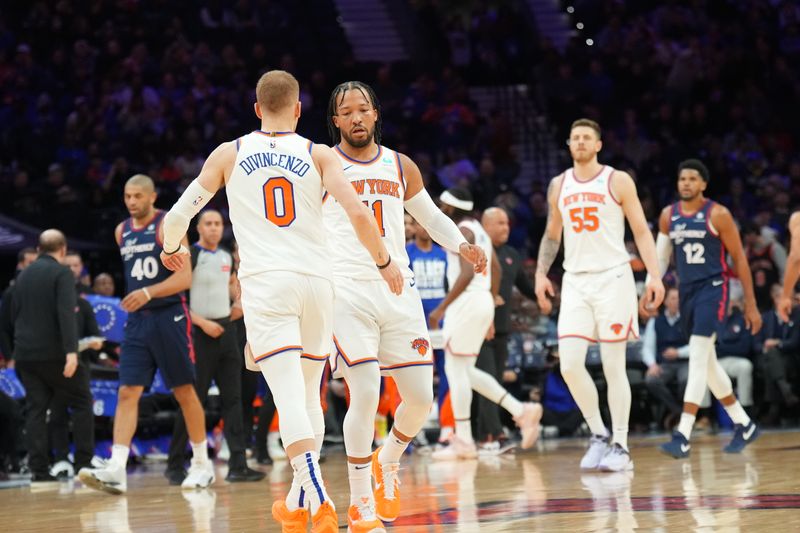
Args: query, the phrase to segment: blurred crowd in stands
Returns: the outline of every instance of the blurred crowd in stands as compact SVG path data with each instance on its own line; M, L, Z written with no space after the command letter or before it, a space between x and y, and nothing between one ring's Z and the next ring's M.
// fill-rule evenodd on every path
M414 30L405 36L412 60L393 64L357 63L338 21L333 1L317 0L295 3L272 0L202 1L194 12L167 0L62 0L58 2L9 0L0 12L0 212L38 228L57 227L69 236L99 243L107 251L91 252L80 275L92 273L95 291L120 295L119 261L113 242L113 226L127 216L122 200L122 184L135 172L152 175L160 191L157 206L168 207L199 171L210 149L259 126L253 112L254 82L265 69L284 68L300 79L303 112L298 131L316 142L327 142L325 116L331 89L344 80L359 79L372 84L382 104L384 144L409 154L417 163L432 194L457 184L471 188L479 210L498 204L510 211L512 229L509 243L521 251L531 272L546 219L545 189L550 175L524 175L511 117L502 109L481 110L470 98L470 86L526 84L539 123L551 140L562 167L571 165L565 143L570 122L582 115L597 120L604 129L601 161L627 171L636 178L648 220L654 223L661 207L675 200L676 163L688 157L700 157L712 171L708 194L728 207L740 224L755 278L760 308L770 317L774 284L780 283L786 260L787 220L800 198L800 5L789 0L707 0L651 2L608 0L573 0L572 24L580 20L585 28L561 51L540 32L527 2L520 0L412 0L402 5ZM753 339L741 356L750 360L757 379L755 405L764 401L773 422L797 416L799 341L775 356L784 363L783 373L762 357L779 345L767 341L800 335L800 322L775 325L766 338ZM546 376L524 371L556 364L555 318L540 316L535 303L515 297L509 380L529 380L521 394L540 394ZM640 362L642 388L653 373ZM223 194L212 205L225 213Z

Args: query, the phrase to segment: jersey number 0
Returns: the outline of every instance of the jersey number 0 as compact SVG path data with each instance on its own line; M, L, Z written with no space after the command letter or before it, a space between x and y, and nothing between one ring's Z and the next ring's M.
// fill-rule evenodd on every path
M286 178L281 176L269 178L264 184L262 188L266 218L278 227L286 227L292 224L296 217L293 189L293 184Z

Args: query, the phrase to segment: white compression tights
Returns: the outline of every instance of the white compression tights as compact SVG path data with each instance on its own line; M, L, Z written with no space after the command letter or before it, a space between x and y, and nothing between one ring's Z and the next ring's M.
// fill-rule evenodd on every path
M559 339L559 353L562 375L593 434L603 435L607 433L600 413L597 389L585 366L587 352L589 341L579 338L570 337ZM617 343L601 343L600 347L602 364L608 392L607 396L613 429L613 440L627 449L627 438L631 401L630 387L626 371L626 342Z
M258 364L272 393L279 416L281 437L285 448L302 439L315 439L317 453L320 449L324 435L324 416L320 401L320 384L325 365L322 363L300 358L298 352L288 352L268 358ZM296 395L299 390L305 390L305 402L299 402Z
M469 423L473 389L487 399L498 404L516 417L522 413L523 405L500 385L495 378L486 372L475 367L477 359L476 357L453 355L449 350L445 348L445 368L449 386L454 417L456 421L456 432L458 436L468 441L472 440L471 424Z
M351 367L344 366L342 372L350 390L350 404L344 420L344 433L346 453L349 457L364 458L371 456L374 431L374 421L379 401L380 391L380 371L378 365L372 362ZM400 433L412 437L417 434L424 424L433 402L433 378L430 366L418 366L395 370L392 374L402 400L396 411L394 426Z
M707 385L715 397L719 399L724 398L732 394L732 383L717 359L714 343L716 338L696 335L691 335L689 343L689 373L684 398L685 402L700 405Z

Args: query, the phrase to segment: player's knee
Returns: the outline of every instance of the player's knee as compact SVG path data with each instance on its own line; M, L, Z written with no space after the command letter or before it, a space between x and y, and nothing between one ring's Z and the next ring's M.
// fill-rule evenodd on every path
M173 393L178 403L183 404L188 402L199 401L195 390L193 384L185 384L173 388Z
M119 387L118 394L118 404L138 403L143 391L142 387L134 386L126 386L124 385Z
M371 383L363 382L350 387L350 405L353 406L354 404L372 409L372 405L376 410L380 397L380 387L379 383Z

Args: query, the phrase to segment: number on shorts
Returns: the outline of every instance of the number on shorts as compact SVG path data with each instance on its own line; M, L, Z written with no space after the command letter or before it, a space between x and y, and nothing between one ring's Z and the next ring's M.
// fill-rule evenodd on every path
M148 256L143 258L137 258L131 270L131 276L139 281L143 280L144 278L153 279L157 276L159 267L156 259L152 256Z
M686 255L686 264L705 264L704 249L704 245L701 243L688 243L683 246L683 249Z
M385 235L385 230L383 220L383 213L382 200L375 200L372 205L372 210L376 219L380 232L381 236L384 237ZM369 206L369 201L363 201L364 205Z
M295 219L295 209L293 189L293 184L286 178L281 176L268 179L264 184L262 188L264 201L265 215L268 220L279 227L286 227L292 224Z
M599 227L599 219L597 216L597 207L580 207L569 210L569 216L572 223L572 227L576 234L585 231L591 232L596 231Z

